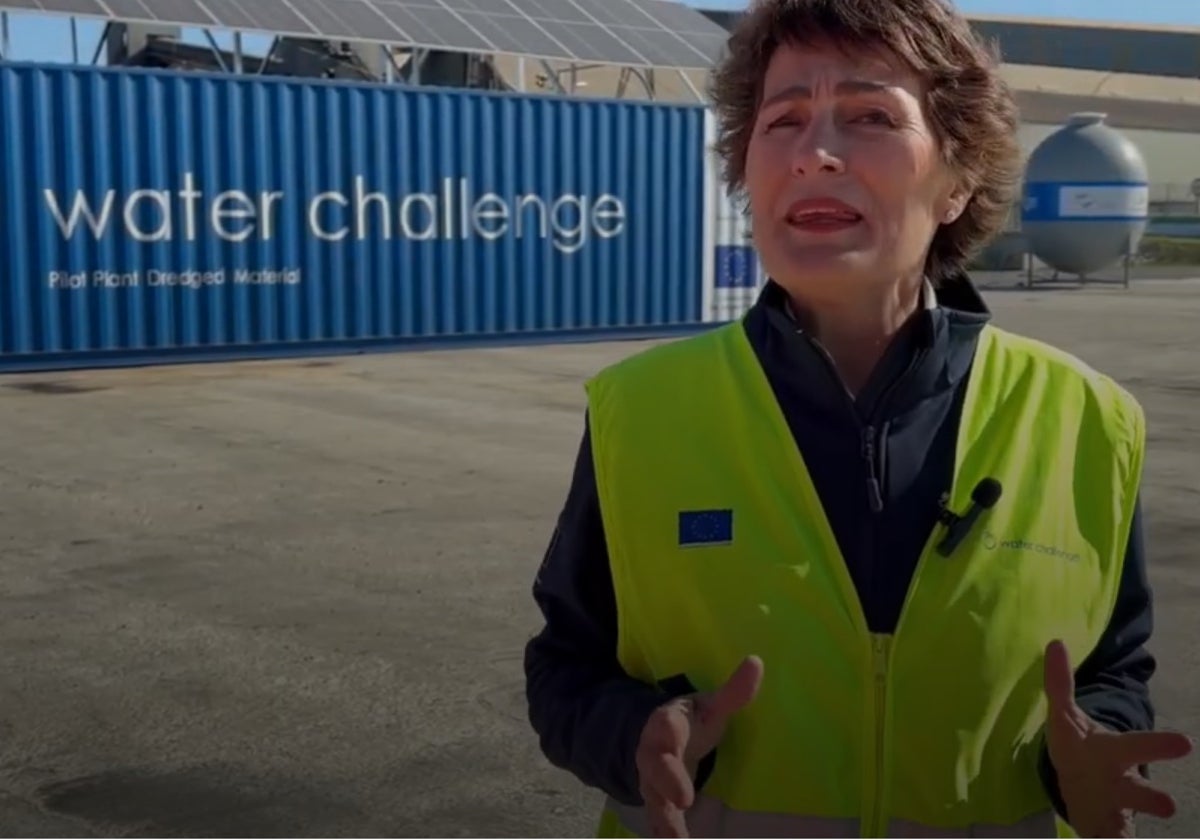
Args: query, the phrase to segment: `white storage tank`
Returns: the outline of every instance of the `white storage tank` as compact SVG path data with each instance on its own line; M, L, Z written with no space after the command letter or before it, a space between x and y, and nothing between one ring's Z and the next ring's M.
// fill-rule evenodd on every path
M1147 167L1137 145L1105 123L1105 113L1081 113L1072 116L1063 127L1039 143L1027 161L1021 224L1033 255L1058 272L1084 276L1122 261L1127 253L1134 254L1148 223L1149 189Z

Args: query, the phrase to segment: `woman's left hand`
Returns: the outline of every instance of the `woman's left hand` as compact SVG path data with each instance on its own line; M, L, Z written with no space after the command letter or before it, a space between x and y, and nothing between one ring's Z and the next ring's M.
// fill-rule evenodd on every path
M1192 740L1179 732L1160 731L1119 733L1095 721L1075 703L1073 671L1065 646L1057 640L1046 647L1044 679L1049 706L1046 733L1047 746L1067 811L1066 820L1080 837L1134 837L1133 814L1142 813L1165 819L1174 816L1176 804L1172 796L1149 782L1139 773L1138 766L1185 757L1192 751Z

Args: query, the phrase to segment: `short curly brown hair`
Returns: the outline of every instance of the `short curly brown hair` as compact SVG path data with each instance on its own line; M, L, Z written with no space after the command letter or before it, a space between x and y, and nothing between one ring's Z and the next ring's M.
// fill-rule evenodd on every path
M776 48L784 43L809 44L819 41L830 42L846 50L883 49L903 60L924 82L926 91L924 106L945 161L958 173L973 194L960 218L936 231L927 260L926 273L935 282L961 271L972 257L1004 227L1016 197L1021 175L1021 154L1017 139L1018 115L1012 92L998 73L999 49L976 36L966 19L942 0L756 0L737 23L729 39L726 54L710 76L709 92L717 119L716 150L723 162L725 180L736 194L744 189L747 149L759 107L766 70Z

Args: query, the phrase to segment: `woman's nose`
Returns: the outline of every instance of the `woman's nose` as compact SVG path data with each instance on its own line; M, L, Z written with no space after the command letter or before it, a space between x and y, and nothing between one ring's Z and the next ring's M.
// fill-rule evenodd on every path
M791 170L793 175L808 175L819 173L835 174L844 171L843 153L836 129L826 120L813 120L804 131L798 133L791 151Z

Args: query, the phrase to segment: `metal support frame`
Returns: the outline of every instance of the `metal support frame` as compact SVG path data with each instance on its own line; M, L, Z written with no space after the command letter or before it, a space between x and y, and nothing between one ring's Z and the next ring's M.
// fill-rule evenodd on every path
M271 44L261 63L256 75L265 75L270 64L273 60L276 52L282 42L282 38L276 35L272 40Z
M101 54L104 52L104 47L108 42L108 38L113 32L113 23L106 23L103 30L100 35L100 41L96 41L96 52L91 54L91 64L96 64L100 59Z
M541 58L540 64L546 72L548 80L551 81L558 93L563 95L567 95L559 78L558 72L552 68L547 60Z
M209 29L202 29L204 35L210 46L214 56L223 72L228 73L229 69L225 62L221 50L214 37Z
M240 75L244 72L244 56L242 34L240 31L234 31L233 36L233 50L234 72Z
M79 41L78 22L76 16L71 16L69 20L70 22L70 30L72 49L72 58L73 64L78 65L80 62L80 52Z
M618 99L624 98L627 88L629 79L631 75L630 68L624 67L619 71L616 93Z
M386 72L390 82L399 82L403 80L403 72L396 60L395 50L385 46L385 56L387 63L387 68Z
M413 67L408 80L410 84L417 85L421 85L421 74L422 66L430 51L422 49L415 48L410 51L409 65Z
M631 67L623 67L619 75L616 94L617 98L624 98L627 92L630 78L635 78L639 80L646 92L649 99L654 101L655 97L653 88L645 75L641 70Z
M397 69L391 55L392 51L390 45L384 44L380 44L379 49L383 65L385 82L390 85L395 84L397 76Z
M0 11L0 59L6 60L10 53L11 45L10 40L9 15L7 11Z
M1128 289L1130 285L1131 265L1133 257L1134 245L1134 238L1131 233L1126 239L1126 244L1123 264L1123 284L1125 289Z
M697 101L702 103L706 101L705 97L696 87L683 69L677 69L677 73L684 84L691 92L696 97Z
M1134 245L1131 236L1126 241L1124 252L1120 259L1122 275L1119 280L1092 277L1086 273L1074 275L1080 286L1087 286L1091 284L1111 285L1120 283L1126 291L1130 288L1134 255ZM1026 261L1024 282L1019 281L1017 286L1033 290L1037 282L1034 265L1037 257L1026 247L1025 257ZM1046 282L1060 282L1060 271L1052 270L1051 276ZM1112 268L1112 263L1107 267Z
M100 57L103 52L111 34L113 24L107 21L102 32L90 63L95 66L99 61Z

